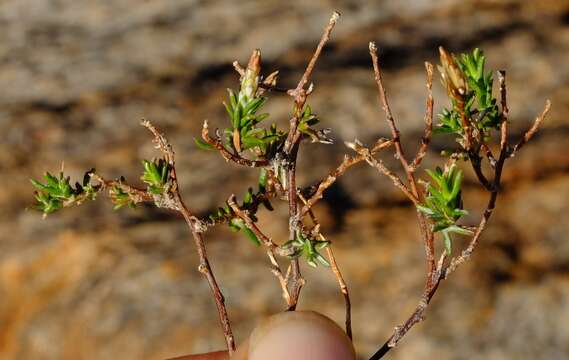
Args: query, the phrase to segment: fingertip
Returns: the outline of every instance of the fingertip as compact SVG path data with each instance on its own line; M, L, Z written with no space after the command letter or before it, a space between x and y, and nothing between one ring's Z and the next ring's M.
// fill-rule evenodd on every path
M250 336L248 349L249 360L263 360L267 359L280 360L288 359L305 360L355 360L355 352L351 341L340 327L330 319L318 313L309 311L297 311L281 313L270 317L256 328Z

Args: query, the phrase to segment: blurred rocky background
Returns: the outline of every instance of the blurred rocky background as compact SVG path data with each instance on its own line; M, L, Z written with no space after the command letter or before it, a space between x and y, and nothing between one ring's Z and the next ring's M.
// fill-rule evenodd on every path
M256 179L256 172L226 164L218 155L197 150L193 142L205 118L219 128L227 121L221 103L228 87L237 88L237 77L230 64L236 59L244 63L253 48L261 48L265 72L281 69L280 86L295 85L333 8L343 15L315 73L316 91L309 101L336 138L335 145L305 145L300 157L300 182L307 185L326 175L347 150L342 141L357 138L368 143L388 132L384 117L377 103L367 46L369 40L377 40L389 95L408 151L415 151L421 134L425 94L423 60L436 61L438 44L458 53L479 46L486 51L490 68L507 68L513 137L520 136L550 97L554 106L540 134L506 167L504 190L495 215L473 260L444 282L427 314L427 321L414 328L388 359L569 359L569 121L569 1L470 1L464 0L416 1L278 1L2 0L0 10L0 359L153 359L222 348L224 343L208 287L196 269L198 257L181 218L149 207L114 212L105 198L43 219L39 213L24 210L33 202L30 177L39 178L46 169L56 173L64 160L66 171L76 179L93 166L111 178L123 175L136 184L141 172L140 160L155 155L148 133L138 124L142 117L153 120L169 137L177 151L181 187L191 208L202 216L222 203L233 192L240 194ZM422 289L424 261L413 210L391 184L363 165L350 173L328 192L317 210L352 292L355 343L362 360L367 358L414 308ZM242 237L223 228L208 234L207 244L213 266L226 296L238 342L242 340L260 318L284 308L276 282L268 270L265 255ZM316 309L343 323L343 303L332 274L322 269L304 269L308 283L301 297L300 309ZM485 204L485 195L469 173L466 183L465 202L473 222ZM275 239L286 239L286 208L280 206L260 219ZM285 124L291 106L289 98L274 93L267 107L276 121ZM438 152L450 139L436 139L426 163L435 165ZM438 79L435 83L436 109L446 105Z

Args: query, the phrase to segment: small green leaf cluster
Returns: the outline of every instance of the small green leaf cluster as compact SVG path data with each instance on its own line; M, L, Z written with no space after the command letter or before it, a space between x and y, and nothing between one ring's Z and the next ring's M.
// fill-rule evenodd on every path
M416 207L427 216L433 223L432 228L434 232L440 232L443 234L445 247L449 255L451 252L451 233L468 234L471 232L455 224L461 217L469 213L462 208L461 186L463 175L462 171L454 163L451 166L444 171L438 167L435 171L427 170L427 172L431 178L433 183L427 183L426 186L427 193L425 199L425 203Z
M229 225L230 229L235 232L242 231L245 236L256 246L260 246L261 244L260 240L258 238L252 230L248 228L244 221L242 219L235 217L230 220Z
M113 209L116 210L120 209L124 207L135 208L137 203L131 198L131 195L123 190L120 185L116 184L110 188L109 193L111 201L114 205ZM124 177L121 177L119 181L121 183L125 181Z
M308 105L306 105L303 110L302 114L299 121L298 130L305 135L309 136L313 143L318 142L327 144L331 144L333 141L326 136L330 129L316 130L311 127L317 125L320 121L316 114L313 113L311 107Z
M439 133L451 133L463 135L464 131L461 119L461 111L468 118L474 118L474 124L483 136L493 129L498 129L501 121L501 116L498 108L497 101L493 96L492 92L493 80L492 71L485 73L485 57L481 49L476 48L470 53L461 54L458 58L454 56L448 61L454 61L462 72L461 77L466 80L467 86L467 91L458 98L451 97L452 105L452 109L444 109L439 116L440 122L435 131Z
M311 237L304 235L299 229L294 240L290 240L280 246L286 252L290 253L289 258L295 258L304 257L308 265L316 268L319 263L327 267L331 266L324 256L320 254L318 250L324 249L330 245L330 241L312 239Z
M148 185L147 190L150 193L156 195L161 195L168 191L170 178L171 167L165 159L162 158L158 159L153 159L152 161L146 160L142 161L144 172L140 179Z
M242 90L239 94L235 94L232 90L229 90L229 103L224 103L225 107L230 119L232 127L225 129L225 145L240 153L245 150L257 149L258 154L265 154L270 144L278 140L284 135L278 132L275 125L271 126L268 130L257 126L270 115L266 113L258 113L267 100L267 97L259 96L252 97L244 96Z
M47 172L44 176L45 184L33 179L31 181L34 186L39 190L34 193L38 203L32 207L41 211L46 215L54 212L66 206L74 204L79 204L86 199L94 200L99 188L90 184L90 176L91 170L85 174L82 184L77 182L74 186L70 185L70 176L65 176L63 172L59 172L59 176L55 176Z

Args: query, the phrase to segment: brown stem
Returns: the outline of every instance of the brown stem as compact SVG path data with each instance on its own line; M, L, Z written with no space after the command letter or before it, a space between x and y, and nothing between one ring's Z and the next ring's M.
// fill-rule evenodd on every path
M507 146L507 142L509 114L509 109L507 103L506 73L505 71L498 71L499 86L500 90L501 106L501 122L502 120L501 128L500 147L503 151Z
M510 152L510 156L514 156L527 142L529 142L538 130L541 124L550 110L551 106L550 100L547 100L543 112L535 119L533 124L531 128L527 130L523 137L519 141Z
M209 136L208 122L205 120L202 129L202 139L208 144L214 147L222 156L226 161L231 161L243 166L252 167L261 167L269 165L269 160L252 160L245 158L238 154L228 151L221 141L213 139Z
M481 147L481 149L488 160L492 168L495 168L496 164L497 161L488 145L484 142L482 141L480 145Z
M319 183L317 188L313 195L306 201L306 203L302 208L299 214L299 218L303 218L307 213L323 196L324 191L330 187L333 183L351 167L367 159L366 156L358 154L357 156L353 156L351 157L346 155L340 165L335 169L323 180ZM394 144L391 140L379 139L369 153L374 154Z
M340 287L340 290L344 298L345 308L345 325L346 333L351 340L353 340L351 321L351 302L347 285L338 266L334 255L331 246L325 247L330 262L331 268L335 276ZM325 240L324 235L320 239Z
M419 201L413 192L407 188L407 187L396 174L387 168L384 163L380 160L375 159L371 154L370 150L360 144L357 141L353 143L347 143L347 145L355 151L361 156L363 156L366 161L371 166L377 169L381 173L382 173L392 180L393 184L403 192L415 205L420 205Z
M304 72L295 89L290 90L288 94L294 98L295 105L293 117L290 120L289 132L284 147L285 162L287 177L287 186L289 205L289 240L294 240L296 235L299 219L298 214L296 178L296 161L301 135L298 129L298 125L307 97L312 90L311 85L308 90L303 89L311 77L315 65L325 45L329 40L332 31L341 14L334 12L325 28L321 39ZM291 260L292 276L292 281L291 292L293 303L288 310L295 310L297 304L301 289L305 282L301 274L298 259Z
M345 325L346 333L351 340L353 340L351 320L351 302L347 285L339 268L332 250L332 245L330 244L326 249L332 271L334 274L340 287L340 290L344 298L345 308ZM308 213L314 225L315 232L317 233L321 241L328 241L320 231L320 225L315 215L310 207L308 209ZM298 196L306 206L309 203L299 191Z
M89 174L91 178L99 182L102 186L101 191L107 188L111 188L115 187L119 188L123 191L128 194L130 199L135 203L150 202L154 201L154 197L149 193L146 190L137 188L116 180L107 180L97 174L93 172Z
M239 207L236 202L236 198L234 194L232 194L227 202L235 214L244 221L246 225L261 241L267 249L267 254L271 263L271 271L278 280L281 287L283 297L288 307L292 305L292 300L285 277L275 257L275 251L279 248L269 237L264 234L252 220L248 213L240 208Z
M308 82L313 71L317 61L324 47L329 40L331 35L332 31L340 17L340 13L334 11L327 25L324 30L323 34L312 57L309 62L296 88L292 90L290 94L295 97L297 96Z
M289 160L287 172L288 184L289 216L289 240L295 240L299 221L298 216L298 212L296 180L296 157L300 143L296 143L292 150L292 152L289 156ZM301 290L305 282L300 270L299 259L295 258L291 260L292 277L291 278L292 282L291 287L292 303L287 310L295 310L297 305Z
M172 184L171 191L180 213L182 214L192 234L197 251L200 263L198 269L206 278L213 295L222 327L228 350L231 356L235 350L235 342L225 304L225 300L209 263L202 233L203 229L198 219L192 214L183 201L181 196L176 172L174 154L172 147L161 133L148 121L143 121L142 125L146 127L153 133L156 146L164 155L166 160L171 168L170 176L170 180Z
M396 156L399 160L406 174L408 182L410 186L411 193L416 201L420 201L420 197L416 181L413 174L414 168L410 166L405 156L400 140L400 135L390 108L382 78L382 74L377 53L377 48L374 42L369 42L369 50L373 65L376 84L378 88L379 98L386 116L388 124L390 128L396 152ZM427 279L425 287L429 287L432 278L435 270L435 260L434 237L432 232L423 214L417 210L417 216L421 232L425 246L426 259L427 265Z
M177 194L177 198L182 208L181 212L191 230L198 253L200 262L198 269L206 278L213 294L217 309L219 318L221 323L228 350L230 355L235 351L235 341L233 336L230 322L225 304L225 299L220 289L213 272L209 263L205 246L202 234L197 230L194 221L195 217L193 217L181 199Z
M432 93L433 69L433 65L428 62L425 62L425 66L427 75L427 81L426 86L428 91L428 95L426 103L426 110L424 119L425 125L424 135L421 140L421 144L419 149L415 158L410 166L412 171L415 171L420 165L427 152L428 147L431 139L432 134L433 120L433 111L434 101Z

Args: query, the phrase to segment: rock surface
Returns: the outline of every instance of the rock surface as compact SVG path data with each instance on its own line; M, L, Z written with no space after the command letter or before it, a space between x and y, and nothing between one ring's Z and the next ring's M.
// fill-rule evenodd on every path
M195 251L183 222L172 214L147 207L113 213L107 201L101 200L42 219L39 214L22 210L33 201L28 177L38 178L45 170L56 171L64 160L66 171L76 178L93 166L110 177L139 178L140 159L154 156L148 133L138 125L140 117L150 118L167 133L177 151L180 183L192 209L203 215L223 202L232 191L240 194L257 175L250 171L226 164L217 155L198 151L192 143L206 117L215 126L223 126L225 87L237 87L231 61L245 61L252 48L261 48L266 72L281 69L281 86L294 86L333 8L344 14L315 74L316 91L309 102L334 132L335 146L308 145L300 160L299 181L307 185L324 176L346 152L342 141L357 138L369 143L388 130L377 102L367 50L368 40L377 41L392 105L409 152L414 151L421 135L425 96L423 60L436 61L436 47L441 44L456 52L478 46L486 51L490 67L507 69L513 134L519 136L541 110L547 97L555 104L542 132L509 164L504 176L505 185L494 217L473 260L442 285L427 314L427 321L413 329L390 359L560 359L569 358L569 174L568 138L569 82L569 4L565 1L310 1L141 1L5 0L0 6L0 175L0 359L154 359L221 348L224 344L207 284L198 273ZM354 339L361 358L365 360L415 307L422 287L424 260L412 209L391 184L363 165L343 178L317 210L350 286L354 308ZM279 290L262 253L239 236L221 228L208 235L208 250L228 303L238 341L244 339L258 318L282 310ZM343 303L331 273L306 269L307 285L302 295L301 308L316 309L343 323ZM286 239L285 208L278 207L275 212L261 218L274 239ZM267 106L275 120L286 122L291 100L276 94ZM465 201L468 209L482 209L485 199L469 173ZM431 165L438 161L434 150L426 160ZM434 99L444 99L437 81ZM440 149L445 143L437 139L433 149Z

